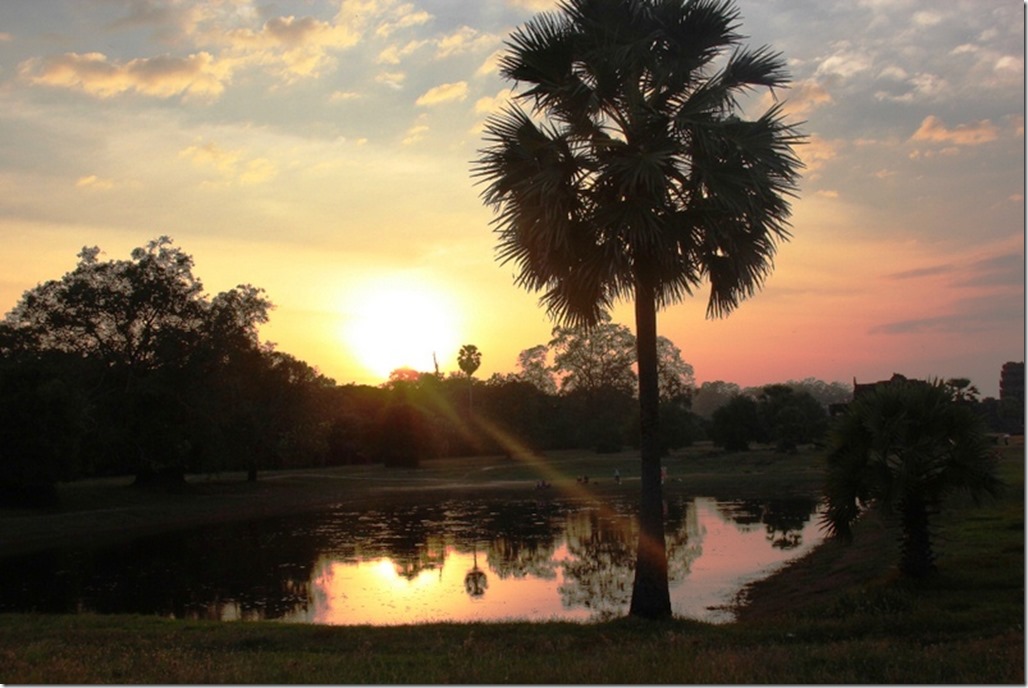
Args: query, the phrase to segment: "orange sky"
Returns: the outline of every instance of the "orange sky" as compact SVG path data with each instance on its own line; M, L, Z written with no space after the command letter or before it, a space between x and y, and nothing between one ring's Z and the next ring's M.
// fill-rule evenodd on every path
M430 371L434 351L444 372L455 370L459 345L474 342L484 354L478 377L514 370L518 351L549 340L551 326L534 297L512 286L512 269L495 263L491 219L469 177L470 162L481 145L480 125L510 94L495 72L495 55L512 29L552 3L539 0L428 1L368 0L289 2L140 3L69 1L0 4L0 236L6 241L0 274L0 310L8 311L26 289L71 269L82 245L98 245L114 259L164 233L196 258L196 272L211 293L247 282L263 287L277 307L262 335L340 382L379 383L389 368L407 365ZM769 43L788 59L796 87L781 95L811 140L800 152L808 166L794 207L793 240L783 245L765 289L724 321L705 321L703 294L659 315L659 331L679 346L700 381L721 379L745 386L812 376L831 381L883 379L898 371L909 376L970 376L985 394L996 395L1001 364L1024 357L1024 60L1024 5L996 0L959 3L801 0L787 3L738 2L751 44ZM614 319L632 327L630 305L617 308Z

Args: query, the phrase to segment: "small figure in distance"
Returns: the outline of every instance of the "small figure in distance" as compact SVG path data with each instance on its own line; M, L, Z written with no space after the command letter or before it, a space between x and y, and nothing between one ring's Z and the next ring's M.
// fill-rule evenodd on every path
M621 483L621 478L620 473L618 469L614 469L614 480L616 484L620 485Z

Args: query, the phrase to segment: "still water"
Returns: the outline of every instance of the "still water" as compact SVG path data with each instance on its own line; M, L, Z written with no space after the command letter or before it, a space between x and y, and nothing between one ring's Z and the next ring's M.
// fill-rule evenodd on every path
M337 509L151 536L113 547L82 547L0 559L0 611L139 613L185 618L269 620L336 625L387 625L436 621L551 620L595 621L628 613L638 530L633 501L599 502L543 497L497 503L478 501L385 505L369 512ZM814 500L720 500L712 498L669 499L666 518L672 608L676 616L715 622L730 622L733 597L748 583L763 577L785 562L804 554L821 540Z

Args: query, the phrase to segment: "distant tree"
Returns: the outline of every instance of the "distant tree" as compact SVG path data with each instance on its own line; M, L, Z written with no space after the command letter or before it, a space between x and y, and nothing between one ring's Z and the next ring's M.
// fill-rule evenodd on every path
M840 382L828 383L819 379L810 377L800 381L792 380L782 383L798 392L806 392L826 408L833 404L847 403L853 398L853 385Z
M891 513L898 512L902 531L901 572L913 577L924 577L934 570L935 564L929 520L949 494L964 491L976 497L997 492L1001 486L995 472L995 461L981 420L970 407L955 402L945 382L904 381L880 387L855 399L833 430L828 461L825 522L831 534L847 539L852 537L851 526L864 508L876 504Z
M609 315L604 314L594 326L555 327L552 332L553 338L549 345L554 354L554 369L560 377L562 393L577 390L590 391L609 387L631 394L636 386L636 375L634 371L636 339L627 327L611 322Z
M694 393L691 406L692 411L701 417L710 420L717 409L731 401L733 397L740 395L742 391L738 384L718 380L704 382Z
M779 451L795 451L800 444L814 442L822 439L828 428L828 415L825 407L806 391L797 391L785 384L766 385L762 390L758 399L758 410L764 428L763 435L775 443Z
M695 380L693 366L682 359L680 349L669 339L658 336L657 345L658 384L661 402L669 402L673 400L685 398L691 401L695 384Z
M799 163L790 146L800 140L777 105L753 120L740 118L739 98L755 87L780 87L788 84L784 60L767 48L740 47L739 13L729 1L565 0L555 12L541 14L514 32L499 63L501 76L525 87L515 98L532 105L531 115L514 104L486 122L487 144L474 173L487 184L483 199L497 211L501 259L519 265L518 284L541 292L550 314L569 327L602 325L602 315L620 298L634 299L638 348L642 480L640 511L641 533L630 614L647 617L670 616L660 476L659 415L656 312L683 299L707 278L711 285L709 315L725 315L758 289L771 269L777 241L787 239L788 197L795 191Z
M980 397L980 393L978 389L975 385L971 384L971 380L967 378L950 378L945 381L945 386L949 391L954 401L961 403L976 403Z
M758 402L751 397L738 394L713 412L709 434L714 443L730 451L747 451L751 443L764 440L766 436L760 417Z
M556 394L557 387L547 362L547 358L549 350L547 346L541 344L522 351L518 357L518 377L522 380L535 386L542 392L546 394Z

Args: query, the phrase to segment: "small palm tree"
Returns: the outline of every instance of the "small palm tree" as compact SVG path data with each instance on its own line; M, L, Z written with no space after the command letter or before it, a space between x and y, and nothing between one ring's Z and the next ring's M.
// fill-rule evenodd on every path
M486 146L473 171L484 185L483 200L495 209L499 260L518 265L517 285L543 293L542 301L553 318L568 326L595 325L617 300L634 298L641 426L640 536L630 614L647 617L671 615L662 511L656 311L689 295L707 279L711 285L707 315L724 316L757 290L770 272L777 242L788 237L789 196L794 192L800 163L791 150L800 139L776 105L754 120L742 119L737 98L756 87L781 87L788 82L783 58L769 49L740 47L739 11L727 0L562 0L556 12L540 14L512 34L499 64L503 77L526 86L515 98L531 107L531 114L513 103L485 124Z
M944 382L900 381L884 386L856 399L832 431L826 492L827 508L824 520L828 533L847 539L852 537L851 526L866 506L875 503L899 514L902 533L901 571L913 577L923 577L935 569L929 520L947 494L963 490L976 497L997 492L1001 484L995 474L995 462L982 421L972 409L953 400L951 391Z
M472 408L472 391L473 385L472 376L480 366L481 362L481 353L474 344L468 344L462 346L458 354L458 366L464 372L468 379L468 406L470 415Z

